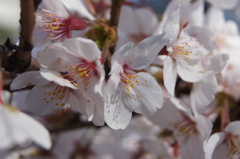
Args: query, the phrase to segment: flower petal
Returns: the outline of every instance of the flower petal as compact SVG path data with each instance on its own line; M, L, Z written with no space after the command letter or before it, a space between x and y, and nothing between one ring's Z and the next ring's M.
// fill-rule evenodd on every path
M51 142L50 135L46 128L38 122L29 116L9 106L9 108L1 105L0 108L0 119L1 117L0 124L2 128L2 129L0 133L0 137L5 140L3 140L0 145L0 149L5 149L10 148L16 145L24 146L25 144L33 141L40 145L41 146L46 149L50 149L51 145Z
M159 34L161 35L157 35L151 36L145 39L138 44L132 49L130 50L126 60L126 63L129 67L130 68L134 70L140 70L145 68L151 64L154 60L163 47L166 45L167 41L165 34Z
M125 107L122 100L122 92L123 94L121 87L117 87L119 88L115 91L117 92L107 94L105 105L104 114L106 123L112 128L115 129L125 129L129 123L132 116L132 111Z
M230 125L229 123L225 129L226 132L229 132L236 135L240 135L240 121L233 121L235 122L231 122Z
M184 81L191 82L196 82L200 81L203 77L204 74L199 72L201 70L198 70L197 65L191 66L186 62L184 61L179 61L175 64L177 64L177 71L179 75Z
M60 73L55 71L50 70L42 68L39 70L41 70L40 73L42 77L49 81L55 82L57 84L61 86L65 86L73 89L77 89L70 81L63 78L62 77Z
M216 133L212 135L211 135L207 142L206 146L205 147L206 155L206 159L226 159L227 157L228 152L226 152L226 150L228 151L227 144L223 144L223 142L226 138L226 135L223 133Z
M166 32L166 35L165 35L169 40L168 47L172 45L177 39L178 35L180 31L180 14L179 5L169 16L165 23L163 27L163 32Z
M63 42L63 46L65 46L67 51L77 57L80 57L87 60L88 61L92 61L96 60L96 59L101 57L101 52L96 44L92 40L81 38L71 38L73 39L68 39Z
M217 74L221 72L226 65L226 64L229 59L229 55L227 54L218 54L216 55L211 58L211 62L209 68L207 68L213 72L213 74Z
M194 83L193 91L191 93L191 100L192 104L196 106L197 107L206 107L212 101L215 99L215 96L217 92L217 81L215 76L211 74L206 74L203 79L197 83Z
M127 43L122 46L113 54L112 59L112 63L116 62L120 64L122 66L124 65L124 61L125 62L131 48L132 49L134 45L134 44L130 42Z
M64 6L67 8L68 12L72 15L76 15L80 17L84 17L87 18L92 21L95 20L95 17L91 14L90 13L87 9L83 3L83 1L81 0L70 0L72 1L66 0L61 0Z
M169 93L173 96L174 96L175 88L177 77L177 70L175 62L173 61L171 57L167 56L164 62L164 85Z
M41 76L39 71L30 71L19 75L15 78L11 84L11 90L15 90L27 87L28 86L32 86L38 84L40 85L47 82L42 76Z
M139 78L138 76L137 80L139 80L139 85L138 85L133 88L131 88L131 95L125 93L125 95L122 95L123 99L123 102L125 106L126 107L130 110L134 111L141 114L148 115L152 115L156 112L157 108L161 108L163 103L163 95L162 90L158 83L156 81L150 74L141 72L142 73L138 73Z

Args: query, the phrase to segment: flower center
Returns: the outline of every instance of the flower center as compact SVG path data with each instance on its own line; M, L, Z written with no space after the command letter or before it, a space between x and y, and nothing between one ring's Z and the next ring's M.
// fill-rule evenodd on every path
M65 19L58 16L54 13L50 11L42 9L39 10L44 14L39 13L37 14L39 18L37 19L40 19L36 25L40 27L38 28L41 29L44 33L48 34L48 38L52 40L60 39L60 41L62 41L66 38L71 38L71 31L74 30L84 30L88 25L86 21L82 19L78 19L71 16Z
M60 86L56 84L53 85L53 86L48 89L48 90L44 92L44 96L43 100L44 100L46 104L50 104L54 103L55 107L56 106L53 110L55 113L56 109L60 109L65 107L65 109L67 105L67 101L66 100L69 92L69 88Z
M146 86L144 87L149 87L148 82L148 80L145 80L142 78L135 72L125 67L126 68L122 67L124 68L124 72L120 74L121 78L121 84L123 88L124 89L126 94L130 95L134 100L137 100L141 95L141 93L136 88L141 85Z
M193 66L193 64L188 61L192 58L196 58L200 53L199 52L199 45L198 40L197 40L193 38L181 38L183 39L179 39L173 46L173 52L172 57L177 60L183 60L188 62L190 66Z
M236 155L240 155L240 141L239 143L240 139L239 141L239 136L230 134L229 137L228 141L229 147L229 152L228 157L230 157Z
M179 134L180 135L185 136L187 137L191 135L191 133L192 133L196 130L195 127L196 129L196 124L195 122L190 120L191 119L185 119L187 120L176 122L178 123L174 124L174 128L177 129L177 130Z
M81 60L81 62L77 64L73 65L65 66L63 71L59 71L62 75L62 77L68 80L74 85L79 88L86 90L88 89L88 86L90 82L91 78L93 75L97 75L97 71L96 68L95 63L86 61L87 60Z

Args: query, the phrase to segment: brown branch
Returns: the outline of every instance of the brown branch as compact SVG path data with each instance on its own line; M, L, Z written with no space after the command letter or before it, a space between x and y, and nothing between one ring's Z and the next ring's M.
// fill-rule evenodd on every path
M19 62L23 68L27 68L30 65L31 61L31 52L33 48L32 39L35 22L35 12L34 14L35 8L34 1L32 0L21 0L21 12L20 16L21 16L20 22L21 28L20 37L20 41L19 45L20 49L16 57L16 58Z
M6 70L4 71L15 72L22 72L26 71L31 64L32 62L31 56L31 52L33 48L32 39L35 22L35 15L34 11L36 10L37 6L40 2L40 0L21 0L21 8L20 21L21 29L19 41L19 46L16 45L10 42L9 38L5 44L0 46L1 67L2 67ZM37 66L37 65L34 61L34 65Z
M57 133L65 131L69 131L71 130L83 128L88 127L92 127L99 128L101 127L96 126L91 122L86 122L80 121L77 123L69 124L62 127L54 128L50 129L49 127L49 132L52 133Z
M111 13L110 25L113 26L118 26L118 22L121 9L122 3L123 5L124 0L112 0Z

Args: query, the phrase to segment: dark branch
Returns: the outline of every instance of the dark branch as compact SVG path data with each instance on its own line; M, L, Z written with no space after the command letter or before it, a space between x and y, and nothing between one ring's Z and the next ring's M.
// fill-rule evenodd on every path
M5 70L6 71L18 73L19 72L23 72L30 69L29 68L33 62L34 66L30 68L32 69L36 69L38 68L38 64L33 60L31 58L31 52L33 48L32 39L35 22L35 15L34 11L36 10L37 6L41 1L39 0L21 0L21 8L20 21L21 29L19 41L19 46L12 43L11 43L9 39L6 41L4 45L0 45L0 55L1 59L0 64Z
M112 0L111 13L110 25L113 26L118 26L118 22L121 9L122 3L123 5L124 0Z

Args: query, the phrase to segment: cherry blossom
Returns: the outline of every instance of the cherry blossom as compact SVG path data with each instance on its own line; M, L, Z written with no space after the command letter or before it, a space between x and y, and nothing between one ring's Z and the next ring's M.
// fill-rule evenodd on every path
M240 124L240 122L239 121L235 121L228 124L223 132L219 132L212 135L211 136L208 140L205 147L206 155L206 159L238 159L240 156L240 132L239 128Z
M130 120L132 115L132 111L143 114L148 115L152 115L156 110L156 108L161 108L163 100L162 91L161 89L153 77L149 74L145 72L140 71L150 65L158 53L162 48L165 45L166 41L163 37L163 35L156 35L158 36L153 36L146 39L141 42L134 47L132 43L128 43L126 44L116 51L112 57L112 66L109 79L105 90L106 94L105 117L106 123L111 127L115 129L124 129L128 124Z
M211 28L214 34L214 37L216 41L216 47L215 52L219 54L226 53L229 55L229 59L227 64L226 66L221 73L221 77L219 80L219 91L220 91L224 92L230 95L235 99L239 99L240 95L240 93L238 87L236 87L240 85L239 81L240 77L238 72L239 66L238 57L239 59L239 49L240 37L237 25L234 21L229 20L227 21L225 20L223 11L217 8L210 8L207 14L206 20L206 24Z
M163 108L158 110L155 115L149 117L153 122L161 127L161 128L171 132L172 130L174 138L176 138L176 142L173 146L173 155L175 158L180 157L186 159L193 159L204 158L205 152L204 154L203 144L210 134L212 125L210 121L205 117L197 113L198 112L193 113L193 110L189 109L186 105L184 105L182 101L172 97L165 100Z
M19 89L31 85L35 85L28 95L26 101L27 107L32 111L39 114L45 114L54 111L61 111L62 109L66 109L70 107L86 115L98 125L102 125L104 123L103 114L103 99L101 98L102 90L101 91L104 78L104 71L101 65L100 59L101 57L101 53L97 46L93 41L81 38L72 39L66 40L62 43L50 44L45 48L45 50L38 53L38 62L44 67L38 72L28 72L18 76L11 85L12 89ZM37 101L34 97L37 95L39 97ZM92 99L98 99L96 101Z
M82 1L76 0L72 0L71 2L63 0L60 2L49 0L51 1L43 1L43 6L46 6L48 9L50 5L52 10L43 9L39 9L39 11L37 14L36 18L36 22L34 34L34 43L36 46L40 46L45 44L51 41L55 42L64 40L72 37L72 31L75 30L83 30L89 26L91 25L89 20L93 20L95 19L87 10L84 5ZM76 6L81 7L77 9L76 10ZM81 10L79 9L82 8ZM56 12L58 13L53 13Z
M176 82L177 76L178 74L184 81L191 82L197 82L204 77L202 73L201 73L198 65L198 61L212 51L214 47L214 42L212 38L212 34L210 30L206 27L191 26L180 29L179 22L179 8L177 8L169 17L166 22L162 30L166 32L167 39L169 37L169 42L165 48L160 52L160 55L167 55L164 61L164 85L171 95L174 95L174 90Z
M50 135L47 129L40 123L27 114L21 112L17 109L9 105L3 103L2 94L2 77L0 74L0 123L1 129L0 134L0 138L3 139L0 145L0 150L2 151L6 151L15 146L19 146L24 147L28 146L31 142L34 142L39 145L46 149L50 149L51 147L51 140Z

